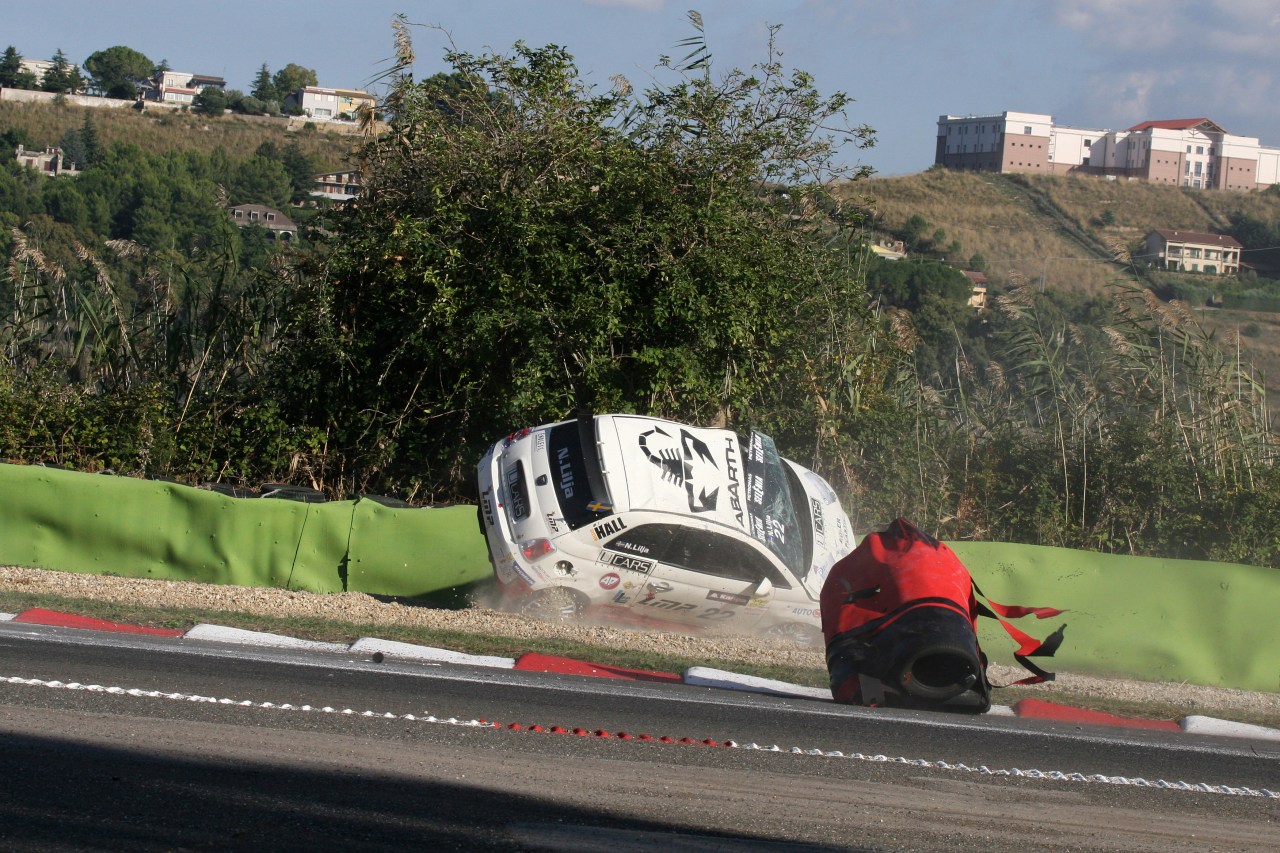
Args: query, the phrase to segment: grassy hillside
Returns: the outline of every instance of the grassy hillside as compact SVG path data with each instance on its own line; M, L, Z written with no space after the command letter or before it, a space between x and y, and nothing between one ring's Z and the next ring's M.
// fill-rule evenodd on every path
M964 269L975 254L981 255L995 293L1018 282L1092 294L1104 294L1110 282L1133 277L1132 269L1114 259L1123 251L1140 253L1139 244L1149 230L1166 227L1225 234L1236 212L1271 222L1280 221L1280 192L1205 191L1089 177L995 175L932 169L915 175L872 180L858 188L872 200L870 229L878 234L901 233L913 215L927 221L926 238L939 229L946 234L935 250ZM1193 304L1195 317L1229 349L1239 346L1242 357L1263 372L1274 413L1280 413L1280 313L1222 309ZM1266 278L1280 273L1260 265L1258 286L1280 290L1280 282ZM1259 258L1245 253L1246 264Z
M1138 182L1109 181L1095 177L1061 177L982 174L933 169L915 175L872 180L859 188L873 199L872 228L879 232L900 232L911 217L918 214L928 223L927 236L940 227L947 235L939 248L948 260L964 265L977 252L986 260L988 274L998 286L1017 278L1038 284L1043 276L1048 287L1098 292L1126 270L1113 262L1113 248L1131 248L1153 228L1171 228L1223 233L1229 226L1229 217L1236 212L1273 221L1280 218L1280 193L1198 191ZM959 242L959 253L949 253L952 242Z
M34 147L56 146L68 130L81 128L88 116L104 148L118 141L133 144L149 151L196 150L208 153L220 148L237 158L249 159L263 142L270 141L282 146L293 141L326 170L346 166L346 157L359 138L349 134L319 129L300 129L295 119L292 130L288 119L227 114L217 119L196 113L159 109L142 112L129 108L109 109L52 104L0 101L0 133L19 127L26 131Z

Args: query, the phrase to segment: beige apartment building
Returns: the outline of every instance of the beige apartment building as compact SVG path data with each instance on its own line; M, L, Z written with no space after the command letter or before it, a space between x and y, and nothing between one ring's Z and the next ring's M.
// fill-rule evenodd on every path
M1258 138L1233 135L1208 118L1146 121L1122 131L1057 126L1049 115L1005 111L999 115L939 116L935 163L948 168L1011 173L1048 174L1095 174L1113 179L1142 180L1191 188L1248 190L1265 188L1280 183L1280 147L1262 146Z

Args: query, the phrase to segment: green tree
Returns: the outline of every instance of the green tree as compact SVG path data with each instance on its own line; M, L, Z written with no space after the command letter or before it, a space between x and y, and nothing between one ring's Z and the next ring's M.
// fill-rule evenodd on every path
M16 76L13 88L35 91L39 89L39 81L34 72L30 70L23 69Z
M87 110L79 133L84 159L80 165L84 168L94 165L102 155L102 146L99 139L96 128L92 120L92 112Z
M136 98L139 85L151 76L155 68L154 63L143 54L127 46L115 46L92 54L84 61L84 67L90 74L94 89L107 97L122 99Z
M808 75L783 71L772 48L761 66L713 80L700 34L689 63L664 66L676 81L640 94L622 81L609 93L597 94L579 80L571 57L558 47L515 47L511 55L446 53L454 72L473 82L452 92L398 74L387 104L393 130L368 143L362 153L367 183L359 205L337 214L324 277L307 277L293 340L276 373L286 392L286 406L331 431L352 487L410 488L409 477L433 493L464 492L482 445L520 425L563 416L577 406L667 414L701 422L750 423L802 438L809 458L818 432L810 416L807 432L795 404L812 413L815 403L794 390L813 387L815 370L828 371L843 345L866 346L865 333L832 340L831 330L855 324L866 298L829 238L854 221L818 214L831 193L813 177L842 180L862 174L835 163L836 144L827 127L865 144L873 131L844 122L846 95L820 96ZM798 217L767 188L783 183L812 200ZM408 42L402 20L396 35Z
M206 86L196 95L193 101L193 107L204 114L216 117L223 115L227 108L228 102L228 96L223 90L215 86Z
M261 157L255 157L247 162L233 166L227 188L230 203L234 205L249 203L263 204L278 208L287 208L292 196L293 188L288 175L280 162Z
M83 86L84 81L79 72L67 59L62 50L58 49L53 57L51 66L46 70L41 81L41 87L44 91L62 93L73 93L79 91Z
M314 179L319 167L313 159L303 151L296 141L291 140L282 151L279 159L292 185L292 200L296 202L307 199L314 188Z
M260 115L266 112L266 104L252 95L246 95L239 98L231 107L233 109L238 112L249 115Z
M29 149L34 145L29 132L25 127L10 127L0 133L0 144L5 149L14 150L20 145L25 148Z
M318 79L315 71L290 62L274 74L272 78L276 99L282 101L299 90L305 87L318 85Z
M253 97L263 102L270 101L279 101L281 97L277 90L268 67L264 61L255 77L250 93Z
M901 233L904 243L909 250L919 250L923 242L923 236L928 224L922 216L915 214L907 220L902 229Z
M13 45L9 45L0 58L0 87L17 88L17 82L18 76L22 70L22 57Z
M64 134L57 145L61 150L66 161L74 164L78 167L83 168L87 165L87 155L80 130L71 127Z

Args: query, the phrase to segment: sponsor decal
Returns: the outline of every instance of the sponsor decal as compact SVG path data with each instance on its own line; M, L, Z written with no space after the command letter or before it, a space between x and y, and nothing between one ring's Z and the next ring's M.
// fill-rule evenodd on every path
M550 531L558 533L561 530L560 526L561 520L556 517L554 513L547 513L546 520L547 525Z
M644 599L639 603L648 605L655 599L658 594L669 592L673 588L671 584L664 582L646 584L644 592Z
M593 539L599 541L615 534L627 528L627 526L621 518L614 518L597 525L592 528L592 533Z
M780 479L782 474L779 469L774 483L768 475L769 459L777 455L772 439L762 433L753 431L747 445L746 468L746 495L750 534L757 540L776 551L778 544L785 546L787 539L786 519L771 515L765 507L778 507L780 493L786 486Z
M753 431L750 436L748 448L747 475L747 500L752 506L757 507L763 506L765 498L764 471L765 452L763 438L760 433Z
M753 597L747 606L750 608L761 608L768 607L770 600L770 596L762 596L758 597Z
M630 596L628 592L621 590L613 596L612 602L616 604L626 604L630 601Z
M528 509L521 481L521 472L518 465L514 465L506 469L505 474L507 489L513 517L520 520L528 516Z
M649 607L670 612L678 612L680 613L695 610L696 606L695 604L667 599L661 599L648 597L640 603Z
M619 539L609 543L609 548L616 550L623 550L639 554L647 554L651 551L648 546Z
M611 565L619 567L628 570L647 574L653 569L654 562L625 554L614 553L609 555L607 562Z
M713 488L709 494L705 487L699 488L698 482L704 478L715 480L714 474L700 475L698 469L709 465L712 471L717 468L710 447L703 441L684 429L679 430L680 436L678 441L661 427L656 426L638 436L638 444L645 457L661 471L660 480L685 489L690 513L713 512L717 506L719 488Z
M820 618L820 610L817 608L805 608L797 607L792 609L792 613L797 616L807 618Z
M826 546L825 537L825 522L821 503L815 497L810 497L811 512L815 538L815 543L817 547L825 550Z
M705 597L709 600L741 605L747 605L751 600L750 596L719 591L715 590L710 590Z
M726 476L729 480L728 490L731 510L732 508L736 521L741 525L743 521L743 511L740 493L740 475L737 462L737 439L727 435L725 452L726 464Z
M485 489L481 496L481 505L484 518L487 526L492 527L496 524L493 513L492 503L490 497L490 489Z
M617 573L610 572L601 576L598 581L599 585L602 589L609 590L617 588L622 580Z
M525 583L530 586L534 586L536 583L535 579L516 561L512 560L511 566L514 570Z
M538 431L535 435L535 451L541 451L545 450L546 442L546 431Z
M567 498L574 496L574 470L570 458L570 452L567 447L563 447L558 450L556 463L558 468L560 491ZM539 439L543 434L539 433Z

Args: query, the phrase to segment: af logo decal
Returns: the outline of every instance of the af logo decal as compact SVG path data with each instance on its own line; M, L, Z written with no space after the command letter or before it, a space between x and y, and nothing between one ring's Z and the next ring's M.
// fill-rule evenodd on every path
M695 469L709 464L713 471L717 468L711 450L708 445L684 429L680 430L679 442L661 427L655 427L640 435L638 442L641 450L649 461L661 470L661 479L685 490L688 498L688 505L691 512L710 512L716 509L719 489L714 487L709 494L705 488L698 489L698 482L701 478Z

